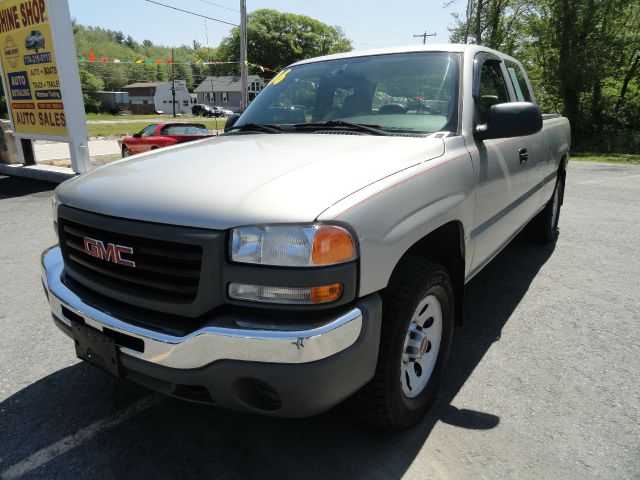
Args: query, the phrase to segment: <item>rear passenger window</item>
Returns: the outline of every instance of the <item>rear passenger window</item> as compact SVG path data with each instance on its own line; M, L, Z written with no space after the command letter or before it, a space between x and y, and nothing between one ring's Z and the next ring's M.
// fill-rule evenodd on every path
M487 61L483 64L480 76L479 95L477 108L478 118L478 124L486 124L488 112L491 106L509 102L505 81L500 66L500 62L496 61Z
M507 70L515 92L516 94L517 101L532 102L531 97L523 72L519 66L512 62L506 62Z

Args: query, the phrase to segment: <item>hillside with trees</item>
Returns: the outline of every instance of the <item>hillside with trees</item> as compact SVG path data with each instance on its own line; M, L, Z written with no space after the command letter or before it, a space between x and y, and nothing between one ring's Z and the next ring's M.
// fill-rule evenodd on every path
M74 24L74 35L87 111L94 111L100 106L92 93L98 90L118 90L132 82L165 81L170 79L173 67L177 79L185 79L190 91L209 75L222 75L239 74L239 32L236 26L218 47L207 47L194 40L191 45L184 45L174 48L172 66L168 63L172 57L171 47L155 45L149 40L144 40L140 43L122 32ZM349 51L353 47L339 27L332 27L310 17L264 9L248 14L247 20L250 73L271 75L291 62L320 55ZM199 62L222 62L218 65L203 65ZM93 61L89 61L91 52L94 56Z
M232 29L219 46L205 46L195 40L189 45L176 46L173 50L173 65L168 64L172 57L171 46L157 45L146 38L140 42L123 32L96 27L87 27L74 22L73 27L86 112L97 112L100 108L100 102L94 92L102 90L117 91L128 84L136 82L168 81L174 68L176 79L184 79L190 91L209 75L230 75L239 74L239 33L237 28ZM286 65L294 61L325 54L349 51L353 47L340 28L327 25L308 16L279 12L275 10L257 10L247 15L247 23L249 47L249 73L269 78ZM0 113L6 114L6 105L2 94ZM217 65L203 65L202 62L222 62Z

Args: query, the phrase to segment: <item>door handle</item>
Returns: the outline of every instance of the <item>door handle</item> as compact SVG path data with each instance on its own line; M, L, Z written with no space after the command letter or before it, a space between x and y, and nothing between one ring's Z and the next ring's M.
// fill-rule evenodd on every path
M527 149L523 147L519 149L519 155L520 163L525 163L528 161L529 155Z

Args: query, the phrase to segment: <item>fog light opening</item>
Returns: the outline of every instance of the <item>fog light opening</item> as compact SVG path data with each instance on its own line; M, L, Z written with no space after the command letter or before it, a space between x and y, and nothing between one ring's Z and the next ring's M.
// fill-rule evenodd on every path
M234 390L237 397L241 402L250 407L259 410L267 412L274 412L280 409L282 405L282 400L280 395L273 386L261 380L254 378L243 378L236 381L234 386Z

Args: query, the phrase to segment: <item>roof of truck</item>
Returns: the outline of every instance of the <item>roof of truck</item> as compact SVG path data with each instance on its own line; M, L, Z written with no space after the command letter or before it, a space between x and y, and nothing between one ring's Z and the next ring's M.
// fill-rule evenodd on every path
M413 45L362 50L352 51L344 53L329 55L302 60L291 65L294 66L321 61L365 56L404 53L423 52L431 52L429 51L460 53L468 50L477 51L485 51L492 52L502 57L506 55L491 49L479 45L457 44L434 44L432 45Z

